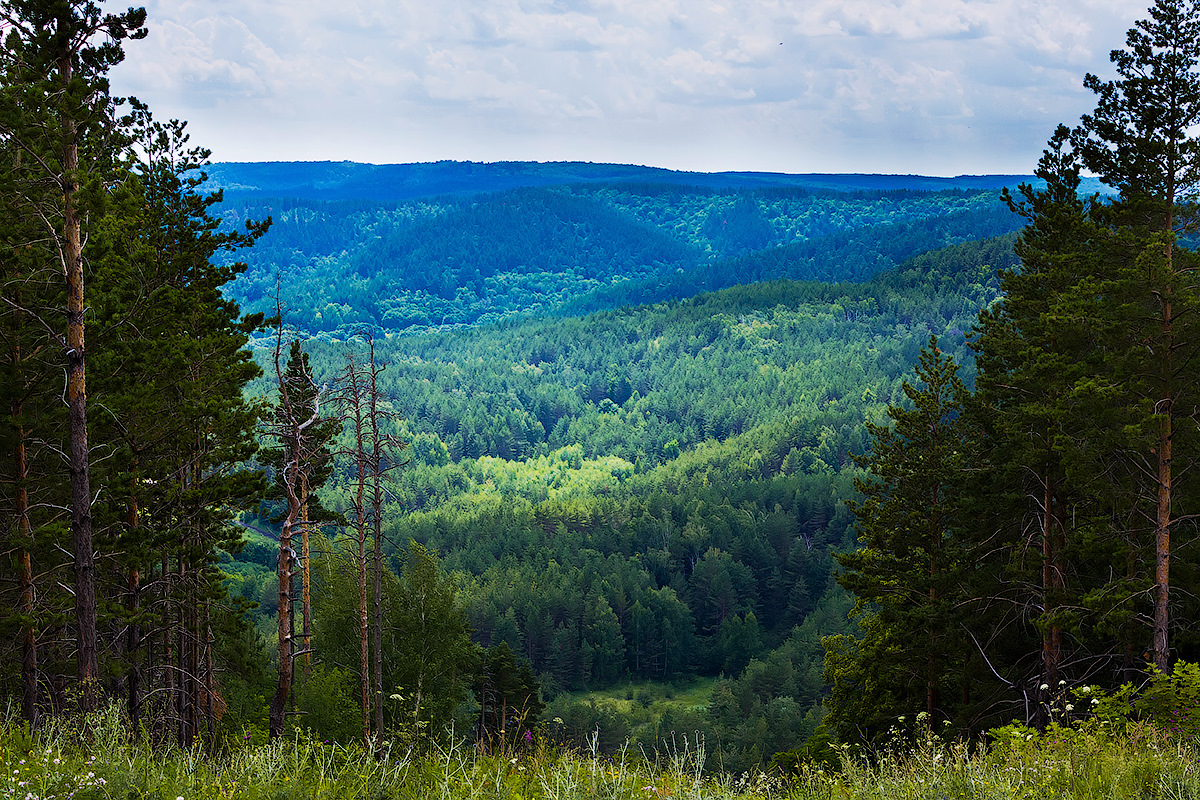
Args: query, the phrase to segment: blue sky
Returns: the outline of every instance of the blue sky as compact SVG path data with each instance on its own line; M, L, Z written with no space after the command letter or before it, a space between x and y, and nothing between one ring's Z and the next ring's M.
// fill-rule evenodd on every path
M194 142L211 148L216 161L345 160L379 163L434 161L568 160L627 163L700 171L856 172L943 175L1029 172L1057 122L1073 122L1092 107L1092 96L1081 87L1086 71L1110 76L1108 54L1146 9L1144 0L341 0L145 0L150 37L127 46L127 60L112 73L113 91L146 100L157 117L187 119Z

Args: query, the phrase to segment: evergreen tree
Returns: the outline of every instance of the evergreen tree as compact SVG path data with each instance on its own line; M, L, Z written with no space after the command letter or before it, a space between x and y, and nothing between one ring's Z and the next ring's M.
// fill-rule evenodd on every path
M531 734L545 706L540 695L540 686L527 661L517 660L507 642L502 641L484 652L480 670L473 687L480 710L477 738L482 746L497 748L512 747Z
M891 426L868 424L875 442L869 454L855 458L871 475L855 482L864 499L851 505L856 515L860 549L837 556L845 570L837 580L856 595L863 636L861 642L834 636L829 642L828 679L833 683L830 722L846 742L864 728L878 735L891 718L920 707L933 719L957 719L967 701L971 677L962 660L971 647L963 626L964 581L976 564L960 495L973 458L959 418L965 393L955 362L943 354L932 336L915 371L920 386L902 385L911 408L888 407Z
M1119 229L1127 246L1111 249L1112 277L1124 291L1111 294L1105 312L1125 318L1125 335L1113 343L1113 375L1136 405L1135 434L1121 455L1138 499L1129 522L1138 528L1143 519L1152 536L1154 598L1151 653L1159 670L1170 670L1170 586L1171 538L1193 517L1187 498L1192 495L1180 482L1196 459L1197 434L1193 412L1200 388L1193 376L1200 343L1195 321L1200 299L1191 276L1195 258L1176 243L1177 236L1195 230L1197 220L1192 196L1200 180L1200 139L1194 133L1200 122L1200 10L1194 0L1158 0L1127 35L1125 49L1110 54L1119 78L1108 82L1089 74L1084 84L1098 95L1095 112L1084 116L1073 137L1083 165L1121 193L1106 215L1109 225Z
M1101 246L1109 237L1094 219L1099 201L1079 197L1080 166L1069 144L1070 131L1060 126L1042 158L1036 173L1045 187L1020 186L1020 201L1005 192L1009 204L1028 222L1015 247L1022 266L1001 273L1002 301L981 313L973 346L977 356L977 391L967 409L983 440L986 458L973 489L981 521L1013 555L1000 582L976 588L979 596L1001 598L1020 611L1008 617L1011 624L993 642L1003 639L1010 655L1001 663L1012 685L1058 687L1065 661L1082 645L1086 595L1097 565L1081 563L1082 535L1105 510L1094 481L1070 465L1080 421L1089 417L1074 394L1077 383L1103 367L1103 354L1097 343L1105 334L1088 305L1079 304L1101 272ZM1030 633L1023 621L1031 619L1040 631L1040 671L1016 654ZM1054 689L1041 690L1042 701Z
M266 227L257 223L244 233L220 232L209 210L221 197L198 192L209 151L190 146L183 122L159 123L137 102L125 123L136 149L123 181L110 192L109 209L88 246L98 289L94 294L93 394L104 398L106 411L90 425L98 440L108 443L108 457L95 467L107 490L95 508L105 551L115 554L106 565L111 594L124 599L124 608L110 624L125 627L121 648L129 715L138 721L143 692L166 690L172 714L159 714L159 725L170 715L182 742L189 743L204 722L211 729L216 716L213 620L229 612L215 565L216 549L237 549L241 536L230 524L233 513L258 501L264 487L259 473L237 467L253 456L258 409L242 395L247 383L261 373L246 348L250 334L261 326L262 315L242 316L237 305L223 296L223 287L245 267L213 263L224 254L251 245ZM151 657L151 642L164 652Z
M123 59L122 40L145 37L145 9L131 9L122 14L106 14L92 0L5 0L0 6L2 85L0 89L0 129L20 156L8 165L18 176L25 213L43 220L52 245L48 254L62 270L65 327L56 320L41 320L63 351L69 427L66 447L71 489L70 500L77 672L85 707L96 702L95 689L100 678L95 555L87 407L87 351L85 339L85 220L98 214L102 193L94 190L112 175L105 172L116 131L106 72Z

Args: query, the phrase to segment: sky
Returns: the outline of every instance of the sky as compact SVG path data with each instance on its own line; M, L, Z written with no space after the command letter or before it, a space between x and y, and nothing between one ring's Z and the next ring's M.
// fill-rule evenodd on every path
M438 161L582 161L644 165L683 170L946 175L1030 173L1057 123L1074 123L1095 104L1081 83L1086 72L1112 78L1108 55L1145 11L1148 0L337 0L145 0L150 35L126 46L126 61L111 72L112 92L146 101L158 119L186 119L193 143L212 149L214 161L354 161L379 164ZM108 3L109 10L123 10L129 2Z

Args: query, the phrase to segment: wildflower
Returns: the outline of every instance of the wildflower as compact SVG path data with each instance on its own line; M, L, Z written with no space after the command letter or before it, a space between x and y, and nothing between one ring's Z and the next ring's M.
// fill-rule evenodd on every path
M526 730L524 736L526 743L532 743L533 738L530 730Z
M1045 683L1044 683L1039 686L1040 690L1045 691L1049 689L1049 685Z

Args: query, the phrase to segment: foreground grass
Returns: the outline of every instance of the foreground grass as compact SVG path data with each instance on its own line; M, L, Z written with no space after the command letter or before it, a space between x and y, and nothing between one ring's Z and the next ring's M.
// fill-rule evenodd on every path
M102 715L71 727L51 728L33 737L14 725L0 725L0 763L7 779L0 779L0 798L7 800L118 798L122 800L340 798L427 800L677 800L775 798L790 800L961 798L984 799L1051 798L1200 800L1200 750L1192 743L1174 741L1149 728L1131 728L1118 737L1068 731L1046 736L1016 736L984 751L928 739L886 753L871 761L847 757L839 772L810 767L787 779L780 775L721 776L705 773L703 747L684 741L670 757L655 763L629 751L613 759L534 746L525 752L487 755L462 747L420 755L394 750L377 759L360 748L324 745L302 737L213 756L177 750L157 751L129 742L116 715Z

